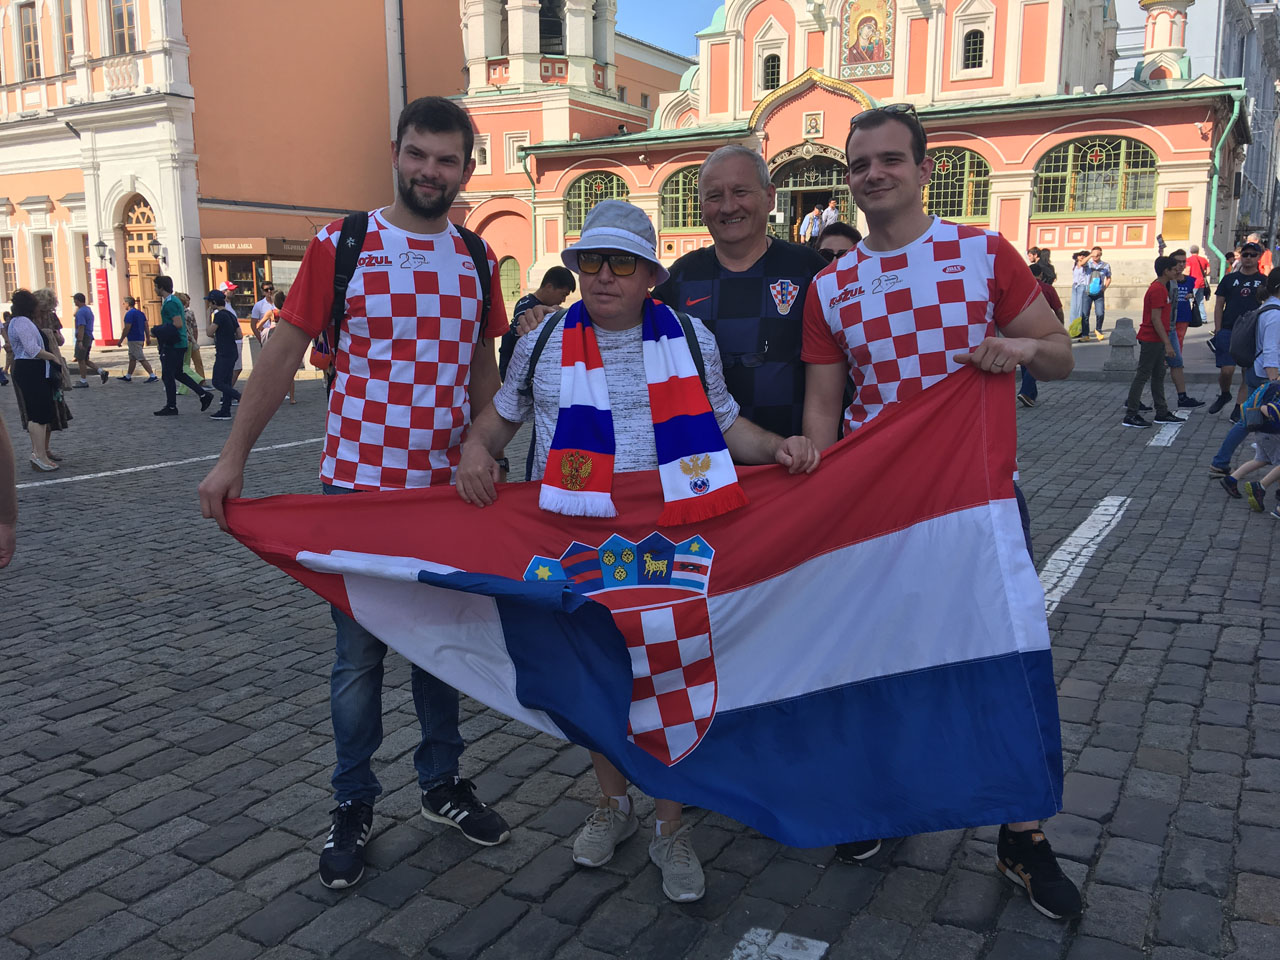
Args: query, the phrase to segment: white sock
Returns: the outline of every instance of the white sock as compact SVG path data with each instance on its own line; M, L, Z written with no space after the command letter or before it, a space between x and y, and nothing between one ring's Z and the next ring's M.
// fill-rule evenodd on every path
M616 802L619 810L625 815L630 815L631 811L631 803L629 795L625 795L619 796L611 796L610 799Z
M665 824L672 823L678 823L681 821L670 821L658 819L655 819L655 826L654 828L656 837L660 837L664 836L662 829Z

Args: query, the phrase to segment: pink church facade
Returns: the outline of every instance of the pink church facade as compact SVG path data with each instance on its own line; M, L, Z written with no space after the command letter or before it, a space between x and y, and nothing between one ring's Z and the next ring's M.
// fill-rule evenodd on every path
M843 149L851 115L886 103L911 102L925 126L936 169L925 199L930 212L999 230L1016 245L1049 247L1063 266L1071 250L1101 245L1122 283L1144 283L1160 236L1171 247L1197 244L1209 251L1229 245L1231 188L1250 134L1242 112L1243 82L1186 77L1182 32L1188 0L1144 0L1150 22L1148 55L1137 78L1111 89L1116 25L1103 3L1072 0L728 0L698 35L698 60L652 106L652 121L613 94L610 0L543 0L540 7L564 11L565 83L547 83L545 59L513 39L500 51L486 28L502 14L514 39L524 5L508 0L466 0L463 7L464 43L471 81L464 100L492 157L463 193L465 223L489 238L504 260L505 286L528 289L574 237L591 205L607 197L625 197L646 210L658 229L660 254L667 262L711 240L698 215L696 168L713 149L738 142L762 153L779 193L770 229L789 238L812 205L836 198L846 221L858 218L846 188ZM513 131L522 144L498 172L496 144L512 141ZM505 59L506 83L490 83L493 61ZM521 82L512 81L511 62L521 59Z

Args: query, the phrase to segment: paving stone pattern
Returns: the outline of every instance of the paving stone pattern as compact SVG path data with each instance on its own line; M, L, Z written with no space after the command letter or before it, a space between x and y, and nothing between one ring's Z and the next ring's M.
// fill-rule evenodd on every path
M641 834L600 871L573 867L568 844L596 794L585 753L466 701L464 771L514 826L510 843L485 850L420 817L410 755L417 738L405 663L390 657L384 695L386 741L375 759L382 784L365 880L351 892L326 891L315 874L331 805L328 779L333 758L327 699L332 629L326 606L200 519L194 491L208 461L22 490L19 556L0 578L0 958L472 958L729 958L746 931L759 928L826 942L829 960L944 957L948 960L1258 960L1280 957L1280 593L1273 564L1280 524L1228 499L1203 470L1226 422L1197 412L1169 448L1146 447L1152 433L1119 428L1123 383L1047 384L1039 407L1020 411L1021 468L1041 560L1107 495L1132 496L1132 505L1051 618L1067 765L1065 808L1047 830L1088 902L1084 918L1068 925L1045 920L993 869L995 827L892 840L867 866L838 865L831 849L789 850L713 812L691 813L709 887L702 903L678 907L665 901ZM75 421L54 444L68 459L58 478L216 454L226 431L182 398L180 418L155 420L161 387L114 382L71 393ZM244 493L316 492L316 443L254 455ZM264 435L263 446L320 436L322 387L300 382L298 406L284 405ZM12 394L0 387L0 413L18 436ZM17 436L23 483L52 479L27 470L25 437ZM637 804L648 828L653 804Z

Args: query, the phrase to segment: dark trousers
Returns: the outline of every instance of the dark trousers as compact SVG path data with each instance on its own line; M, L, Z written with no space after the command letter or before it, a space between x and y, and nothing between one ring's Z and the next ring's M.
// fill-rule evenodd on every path
M240 400L241 394L232 384L235 363L237 358L235 353L228 356L219 355L215 357L211 379L213 387L221 392L221 404L219 414L230 414L232 402Z
M1164 394L1165 361L1166 357L1163 343L1139 342L1139 355L1138 366L1127 399L1127 414L1136 415L1139 411L1143 388L1150 379L1153 402L1157 416L1165 416L1170 412Z
M1091 310L1096 318L1096 329L1098 333L1102 332L1105 315L1105 292L1097 295L1086 294L1081 316L1081 336L1089 335L1089 321Z
M166 406L176 409L176 381L180 381L198 396L203 396L205 392L200 385L183 371L183 364L187 351L186 347L161 346L159 350L162 372L162 378L166 395Z

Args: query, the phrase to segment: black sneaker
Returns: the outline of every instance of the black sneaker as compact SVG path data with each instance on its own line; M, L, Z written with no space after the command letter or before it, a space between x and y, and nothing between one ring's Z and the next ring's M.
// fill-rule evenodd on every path
M1242 496L1235 478L1229 475L1226 475L1219 478L1221 484L1228 495L1233 498L1240 499Z
M217 411L208 418L217 421L229 421L233 419L232 415L228 412Z
M1024 394L1019 393L1017 396L1017 400L1023 407L1031 407L1035 406L1036 400Z
M835 854L837 860L847 863L854 863L868 860L880 851L882 844L880 839L844 843L836 845Z
M201 411L204 412L211 404L214 398L213 393L207 391L201 394L200 399Z
M104 369L99 370L100 379L102 384L105 384L109 378L109 372Z
M1250 506L1255 512L1264 512L1265 508L1265 489L1261 483L1256 481L1249 481L1244 484L1244 492Z
M339 889L354 885L362 877L364 869L363 851L371 831L373 812L372 805L358 801L350 801L338 805L332 812L333 822L320 858L319 870L322 884L328 888Z
M1216 414L1220 412L1226 404L1230 401L1231 397L1229 393L1220 393L1218 397L1209 405L1208 413L1212 414Z
M1242 416L1240 404L1235 404L1229 416L1229 420L1233 423L1238 423Z
M1177 423L1185 423L1186 419L1166 410L1165 414L1160 414L1154 417L1154 422L1162 424Z
M1143 413L1152 411L1153 407L1145 403L1140 402L1139 407L1139 412L1143 412Z
M473 782L467 779L456 779L454 783L442 785L422 794L421 813L427 820L458 828L468 840L484 846L494 846L508 839L510 833L509 826L497 812L489 808L475 796Z
M998 843L998 870L1011 881L1026 890L1032 906L1042 914L1052 919L1062 919L1079 915L1082 909L1081 897L1075 885L1062 871L1047 839L1041 830L1015 832L1001 825Z
M179 415L179 411L175 408L166 406L160 410L154 412L154 416L175 416Z
M1152 425L1144 418L1139 414L1135 413L1126 415L1122 422L1122 426L1137 428L1148 428Z
M1180 408L1196 408L1205 405L1203 401L1184 395L1179 398L1177 406Z

